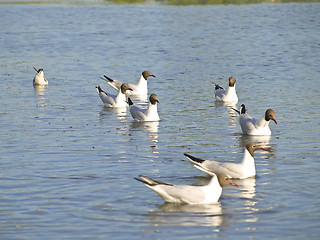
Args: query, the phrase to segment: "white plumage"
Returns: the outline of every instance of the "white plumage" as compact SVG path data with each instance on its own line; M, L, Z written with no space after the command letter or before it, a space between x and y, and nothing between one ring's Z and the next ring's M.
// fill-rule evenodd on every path
M100 86L97 86L96 88L100 98L104 104L105 107L114 108L127 107L126 94L127 91L131 91L131 89L128 84L124 83L125 84L122 84L118 93L118 95L107 94L106 92L102 90Z
M128 98L129 108L129 110L133 119L138 122L151 121L158 121L160 120L157 109L157 105L159 102L157 99L157 95L155 94L151 94L149 98L148 106L147 109L142 109L137 106L133 105L133 103L130 98Z
M48 81L47 80L44 76L44 72L43 69L38 69L38 70L35 68L34 68L37 73L36 74L33 80L33 85L48 85Z
M234 77L230 77L229 80L229 85L227 90L226 90L217 84L213 83L215 84L215 99L220 102L231 102L235 103L238 102L238 99L235 86L236 84L236 80Z
M208 160L203 160L199 158L194 157L188 154L184 154L191 162L196 168L206 173L211 176L214 176L215 174L222 173L226 175L231 178L239 179L243 179L255 176L256 174L255 164L254 157L254 151L259 150L266 150L263 148L258 147L255 143L250 143L246 145L242 161L239 163L233 163L229 162L221 163L216 161Z
M267 109L264 115L260 119L254 118L249 115L246 113L246 109L244 104L242 104L240 110L240 111L233 109L238 112L240 116L239 117L239 122L243 133L247 135L271 135L271 131L269 126L270 120L273 120L277 125L277 122L275 118L275 111L272 109Z
M148 86L147 81L148 77L156 77L148 71L143 71L137 84L129 84L129 86L132 90L133 91L126 93L129 95L147 95L148 93ZM118 91L119 91L121 84L122 86L122 81L118 80L115 80L110 78L105 75L104 74L104 78L101 78L104 80L112 87Z
M141 179L135 178L137 180L143 183L148 187L157 193L164 201L172 203L200 204L206 204L217 203L221 195L222 191L222 187L229 184L231 185L238 186L230 180L226 175L222 174L218 174L213 176L208 185L202 186L178 185L173 185L158 181L154 180L144 176L140 176Z

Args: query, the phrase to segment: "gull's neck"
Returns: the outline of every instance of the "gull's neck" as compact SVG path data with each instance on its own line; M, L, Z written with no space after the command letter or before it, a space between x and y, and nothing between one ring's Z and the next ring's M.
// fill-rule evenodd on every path
M126 95L122 93L121 89L120 89L118 94L115 100L117 102L124 101L125 103L126 99Z
M241 163L242 167L247 170L245 171L250 173L252 173L248 175L255 175L256 172L255 167L255 163L254 158L247 149L248 148L245 148L244 153L243 159Z
M148 108L146 114L146 116L149 118L150 117L155 120L159 120L159 116L157 110L157 104L152 105L150 101L148 104Z
M205 188L210 189L211 194L208 194L205 201L208 200L213 202L217 202L218 201L220 197L222 192L222 188L219 183L217 175L214 174L214 175L208 184Z
M264 128L269 126L270 121L266 121L264 116L256 122L256 127L259 128Z
M229 97L235 95L236 97L236 90L235 85L232 87L228 87L227 91L226 92L226 97Z
M147 94L147 81L143 76L142 74L137 85L137 87L139 90L139 92Z

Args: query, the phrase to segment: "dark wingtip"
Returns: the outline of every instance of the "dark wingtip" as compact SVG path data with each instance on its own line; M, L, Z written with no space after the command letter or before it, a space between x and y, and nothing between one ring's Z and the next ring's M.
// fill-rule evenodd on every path
M36 72L39 73L41 69L43 72L43 69L41 68L37 69L34 67L33 67Z
M101 87L100 86L96 86L96 88L99 94L102 92L106 94L107 95L108 95L107 92L103 91Z
M240 110L240 114L245 114L246 112L246 108L244 104L242 104Z
M224 88L222 87L217 84L213 82L212 82L215 86L215 90L222 89Z
M186 153L183 154L192 161L199 163L203 163L205 160L198 158L197 158Z
M107 81L113 82L114 80L110 78L105 75L104 76Z
M216 85L215 90L222 89L224 88L218 85Z
M137 178L134 177L134 179L143 183L144 184L151 185L149 183L141 179ZM140 177L141 177L141 176L140 175Z
M129 98L128 97L128 102L129 106L133 105L133 103L131 99Z
M240 111L232 107L230 108L232 109L238 113L240 116Z

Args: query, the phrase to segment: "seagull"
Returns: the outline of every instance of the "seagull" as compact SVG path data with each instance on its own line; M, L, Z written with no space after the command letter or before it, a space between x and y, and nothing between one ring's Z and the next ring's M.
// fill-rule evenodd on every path
M33 85L48 85L48 81L47 80L44 76L44 74L43 69L38 69L38 70L34 67L33 67L36 72L37 72L33 80Z
M233 108L233 111L234 110L239 113L239 122L243 133L247 135L271 135L271 131L269 126L270 120L273 120L277 125L277 122L275 118L275 111L272 109L267 109L264 115L264 116L259 119L253 118L246 113L246 108L244 104L242 104L239 110Z
M204 160L197 158L185 153L184 155L188 158L194 166L195 167L213 177L215 174L222 173L226 175L230 178L237 179L243 179L255 176L256 174L255 164L254 157L254 151L258 150L262 150L266 151L266 149L259 147L253 143L248 143L245 148L243 158L241 163L232 163L228 162L226 163L222 163L215 161L208 160Z
M238 102L238 98L236 92L235 86L236 82L236 79L233 77L229 77L229 86L227 90L217 84L213 83L215 86L215 97L217 101L222 102Z
M132 90L127 83L123 83L120 88L118 95L114 95L108 94L104 91L102 90L100 86L96 86L96 89L98 93L100 98L104 104L105 107L115 108L118 107L126 107L127 105L126 99L126 95L125 95L128 90Z
M239 186L231 181L226 175L222 174L218 174L213 176L208 184L204 186L178 185L173 185L151 179L145 176L138 176L142 179L136 178L135 179L143 183L154 191L166 202L175 203L198 204L206 204L217 203L221 195L222 191L222 187L228 185Z
M151 94L149 98L148 108L146 109L142 109L134 105L130 98L128 98L129 109L131 114L131 115L135 121L139 122L150 121L159 121L160 119L157 110L157 103L159 103L159 101L157 99L157 95L155 94Z
M146 95L148 94L147 81L148 77L152 77L156 78L157 77L149 72L151 71L143 71L140 77L138 84L129 84L129 87L133 89L132 92L128 93L128 95ZM104 78L100 78L106 81L112 87L118 91L119 91L120 87L122 83L120 80L114 80L104 75Z

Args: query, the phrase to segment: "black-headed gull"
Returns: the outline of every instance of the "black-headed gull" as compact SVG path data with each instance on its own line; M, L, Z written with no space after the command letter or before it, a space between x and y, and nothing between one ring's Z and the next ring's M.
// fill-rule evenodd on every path
M44 72L43 69L38 69L38 70L34 67L33 67L36 72L37 72L33 80L33 85L48 85L48 81L47 80L44 76Z
M164 201L172 203L200 204L206 204L217 203L221 195L222 191L222 187L228 185L232 185L237 186L237 184L233 183L226 175L222 174L217 174L219 175L214 175L208 184L204 186L178 185L173 185L151 179L145 176L138 176L142 179L134 178L143 183L157 193Z
M96 86L96 89L98 93L100 98L104 104L105 107L114 108L126 107L127 106L126 95L125 95L127 91L131 91L132 90L127 83L125 83L121 85L118 95L114 95L108 94L104 91L102 90L100 86Z
M231 162L222 163L215 161L208 160L204 160L197 158L185 153L184 155L188 158L195 167L213 177L215 174L222 173L226 175L231 178L238 179L243 179L255 176L256 174L255 164L254 157L254 151L259 150L267 150L260 147L253 143L248 143L245 148L243 158L241 163L229 163Z
M227 90L226 90L217 84L213 83L215 86L215 97L217 101L224 102L234 102L234 103L238 102L238 98L237 96L235 87L236 83L236 79L233 77L229 77L229 85Z
M235 111L239 113L239 122L243 133L249 135L271 135L271 131L269 126L270 120L273 120L277 125L277 122L275 118L275 111L272 109L267 109L264 115L260 119L254 118L253 118L249 115L246 113L246 109L244 104L242 104L239 110L233 108Z
M132 91L127 94L130 95L146 95L148 94L148 90L147 81L148 77L157 77L149 72L151 71L143 71L140 77L138 84L129 84L129 87L133 89ZM115 80L110 78L105 75L104 74L104 78L101 78L106 81L107 81L109 85L118 91L119 91L122 81L118 80Z
M158 121L160 120L157 109L157 103L159 103L159 101L157 99L157 95L155 94L151 94L149 98L148 106L147 109L142 109L134 105L130 98L128 98L129 108L130 113L134 120L138 122L153 121Z

